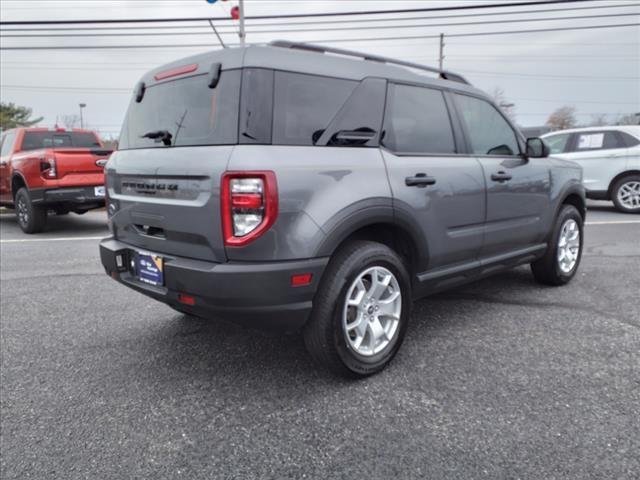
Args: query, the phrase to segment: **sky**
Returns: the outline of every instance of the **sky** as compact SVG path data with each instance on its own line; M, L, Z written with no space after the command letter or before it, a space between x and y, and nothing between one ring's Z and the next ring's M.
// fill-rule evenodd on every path
M438 66L439 33L445 34L444 67L462 74L476 86L488 92L503 89L506 102L515 104L516 121L522 126L542 126L551 112L562 105L575 106L579 122L586 123L603 114L610 122L620 115L640 112L640 26L633 27L454 37L458 34L640 23L640 0L595 0L589 2L491 9L348 17L326 17L312 19L326 23L300 25L310 19L247 21L247 42L262 43L277 39L314 42ZM0 100L31 107L35 116L44 116L41 126L52 126L65 115L79 114L79 103L85 103L84 117L89 126L98 130L106 138L117 136L136 82L147 70L186 56L221 48L210 26L204 22L184 22L176 24L144 24L126 32L110 29L51 32L57 35L111 34L103 37L10 37L6 35L41 35L36 31L7 32L9 29L29 27L2 26L1 47L48 46L171 45L167 47L147 49L53 50L0 50ZM0 0L0 17L2 22L43 20L220 17L228 19L230 10L238 0L220 1L212 5L203 0ZM502 0L291 0L287 1L245 0L246 16L442 7L461 5L507 3ZM215 20L225 44L238 44L237 21ZM565 18L603 15L609 16L587 19ZM144 36L122 36L123 33L144 33ZM199 47L179 47L186 44L203 44ZM467 25L472 23L489 21L498 23Z

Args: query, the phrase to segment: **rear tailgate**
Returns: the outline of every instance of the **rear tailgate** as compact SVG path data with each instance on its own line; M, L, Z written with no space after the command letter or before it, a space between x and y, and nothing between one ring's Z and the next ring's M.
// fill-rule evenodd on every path
M78 148L68 148L66 149L55 149L51 152L55 160L55 165L58 179L64 184L69 184L74 183L85 184L88 177L99 182L95 184L103 184L102 176L105 164L109 157L110 151L98 149Z
M220 198L220 182L232 150L233 146L218 146L206 148L195 147L140 149L120 151L115 154L108 164L106 173L109 202L114 203L117 209L111 219L114 237L141 250L215 262L226 261L222 232Z

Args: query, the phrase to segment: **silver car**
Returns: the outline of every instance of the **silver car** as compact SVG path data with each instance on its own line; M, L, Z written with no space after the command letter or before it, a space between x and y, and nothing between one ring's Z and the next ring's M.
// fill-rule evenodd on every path
M555 132L541 136L549 146L552 155L578 163L583 167L584 183L587 197L598 200L612 200L619 211L630 213L640 213L640 126L611 126L573 129Z

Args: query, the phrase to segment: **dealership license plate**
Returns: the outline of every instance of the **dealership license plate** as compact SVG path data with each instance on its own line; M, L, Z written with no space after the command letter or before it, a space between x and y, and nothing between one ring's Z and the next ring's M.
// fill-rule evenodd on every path
M103 186L97 186L95 187L94 188L94 193L96 197L105 197L105 187Z
M155 286L161 286L164 284L163 265L163 261L162 257L144 252L135 252L134 256L135 268L135 273L138 280L144 283Z

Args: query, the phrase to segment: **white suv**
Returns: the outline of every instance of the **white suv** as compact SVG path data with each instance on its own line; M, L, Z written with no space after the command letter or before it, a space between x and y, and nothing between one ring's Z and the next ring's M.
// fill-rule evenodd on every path
M541 136L549 146L552 155L576 162L582 166L587 197L599 200L612 200L619 211L630 213L640 213L640 126L612 126L583 128L554 132Z

